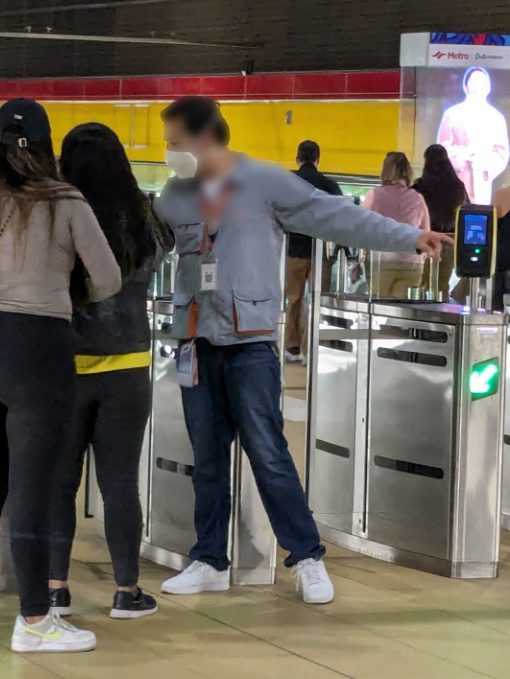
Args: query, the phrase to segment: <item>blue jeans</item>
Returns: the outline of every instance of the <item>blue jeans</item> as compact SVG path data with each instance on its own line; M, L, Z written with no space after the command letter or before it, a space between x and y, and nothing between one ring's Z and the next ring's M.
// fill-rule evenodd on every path
M265 343L255 343L222 347L214 346L204 340L198 340L197 345L199 364L199 385L191 389L181 389L186 422L195 457L193 481L196 495L195 518L197 541L190 554L190 558L210 564L218 570L225 570L229 567L228 552L228 531L231 508L230 489L230 453L235 434L239 434L241 444L248 456L262 500L279 544L290 553L285 562L285 566L293 566L302 559L322 557L325 552L283 433L283 419L280 407L281 382L279 361L271 346Z

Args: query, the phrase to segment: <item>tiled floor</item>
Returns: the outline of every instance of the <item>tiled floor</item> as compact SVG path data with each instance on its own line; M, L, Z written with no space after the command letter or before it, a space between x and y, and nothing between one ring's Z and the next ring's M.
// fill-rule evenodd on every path
M234 588L230 593L174 598L159 595L159 584L169 573L151 564L143 564L143 586L158 597L160 613L138 622L112 622L107 616L112 587L111 569L101 541L82 530L73 565L73 588L77 613L76 624L89 626L98 635L99 647L94 653L75 655L17 656L6 650L17 603L14 596L0 596L0 679L94 679L150 679L279 679L287 675L299 679L331 679L336 676L360 679L469 679L477 677L510 678L510 543L505 548L501 577L497 581L458 582L385 564L332 547L327 560L337 588L337 601L325 607L308 607L295 598L290 574L282 569L275 587Z
M294 596L292 575L282 567L275 587L234 588L230 593L175 598L159 595L159 586L169 572L150 563L142 564L142 585L157 596L160 610L156 616L133 622L111 621L107 616L113 588L111 568L103 542L96 537L94 523L83 521L74 554L72 585L76 610L75 623L95 630L99 646L94 653L73 655L19 656L7 651L17 601L13 595L0 595L0 679L283 679L331 679L341 677L356 679L473 679L483 677L510 679L510 538L504 538L501 575L496 581L454 581L379 562L331 546L327 560L337 590L336 602L322 607L307 607ZM287 427L293 453L299 460L305 424L295 421ZM298 373L293 370L287 385L290 397L300 398Z

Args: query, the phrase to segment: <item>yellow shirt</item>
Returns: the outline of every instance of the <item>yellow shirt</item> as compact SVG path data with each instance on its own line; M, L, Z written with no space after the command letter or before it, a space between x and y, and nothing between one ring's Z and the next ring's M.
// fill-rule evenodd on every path
M95 374L114 371L131 369L149 367L151 363L151 358L150 351L127 354L104 356L99 356L79 355L75 356L76 374L83 375Z

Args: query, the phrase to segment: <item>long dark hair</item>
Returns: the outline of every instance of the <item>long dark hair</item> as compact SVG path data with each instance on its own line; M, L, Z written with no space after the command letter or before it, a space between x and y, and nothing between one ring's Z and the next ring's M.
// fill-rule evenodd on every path
M142 265L146 258L154 254L155 246L154 236L148 226L150 204L144 193L139 189L124 148L115 132L105 125L97 123L88 123L76 127L64 138L60 163L62 176L70 183L78 188L91 206L124 274L129 275Z
M444 147L438 144L434 144L426 149L424 156L425 162L422 176L415 187L424 197L430 212L432 229L439 231L452 231L454 222L456 209L468 199L464 183L459 179Z
M0 142L0 208L3 216L8 209L7 204L12 208L12 201L23 218L16 221L18 232L22 232L26 227L33 208L36 204L41 203L47 204L51 217L49 226L53 226L56 202L65 198L81 198L69 185L58 181L57 166L50 137L38 142L30 142L27 146L23 147L18 144L19 132L18 126L12 125L4 129L2 139L10 139L9 143Z

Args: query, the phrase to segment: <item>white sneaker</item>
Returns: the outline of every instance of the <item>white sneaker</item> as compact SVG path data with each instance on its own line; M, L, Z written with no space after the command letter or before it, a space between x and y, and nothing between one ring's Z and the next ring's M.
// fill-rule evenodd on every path
M293 354L287 350L285 352L285 362L288 364L299 364L304 365L306 360L303 354L301 353L297 354Z
M96 648L96 637L92 632L81 630L62 620L56 611L52 611L41 621L31 625L21 616L17 616L11 643L11 651L24 653L31 652L75 652L90 651Z
M323 561L310 558L301 561L295 566L294 574L297 578L296 587L296 591L301 594L304 602L308 604L325 604L334 600L334 586L329 576Z
M230 589L230 577L229 570L220 572L208 564L199 561L195 561L177 576L169 579L162 584L161 591L170 594L192 594L209 591L226 591Z

